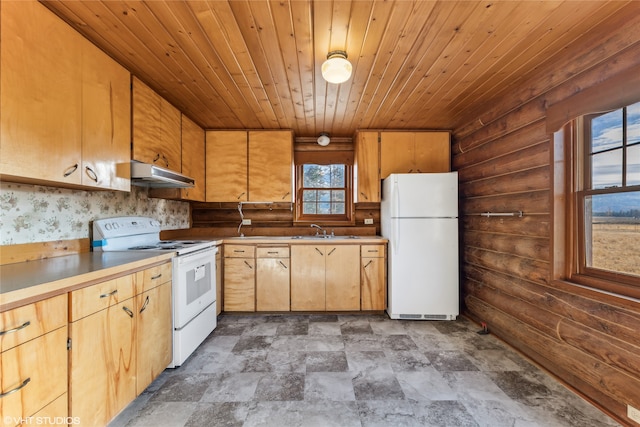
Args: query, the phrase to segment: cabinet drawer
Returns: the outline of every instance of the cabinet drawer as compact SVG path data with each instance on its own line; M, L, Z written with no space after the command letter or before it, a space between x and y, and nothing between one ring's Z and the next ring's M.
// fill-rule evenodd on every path
M385 257L385 249L384 245L361 245L361 257L367 257L371 258L380 257Z
M70 293L70 321L72 322L115 304L133 297L134 293L134 275L127 275L80 289Z
M67 327L65 326L1 353L2 363L0 367L1 373L1 393L11 393L0 398L0 411L5 419L30 417L58 397L67 392Z
M227 258L254 258L255 254L255 246L239 245L235 245L229 244L231 245L225 245L224 250L224 256Z
M138 273L138 279L136 282L136 294L139 294L172 280L172 263L170 262L164 264L152 267L144 270Z
M0 335L1 351L4 351L37 337L67 324L67 293L56 297L51 298L11 310L6 311L0 314L0 331L2 331L2 335Z
M258 247L256 255L257 258L288 258L290 255L288 246L283 246L281 247Z

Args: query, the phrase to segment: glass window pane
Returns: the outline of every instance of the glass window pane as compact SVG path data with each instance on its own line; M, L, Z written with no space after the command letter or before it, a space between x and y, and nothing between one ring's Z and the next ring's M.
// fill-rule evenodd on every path
M329 190L320 190L322 191L318 191L318 200L327 202L331 200L331 191Z
M331 187L335 188L336 187L345 187L345 172L344 174L345 166L343 165L331 165Z
M596 153L605 150L621 146L623 138L622 126L623 122L622 119L623 115L621 109L604 114L593 119L591 123L592 143L591 153Z
M316 204L312 202L308 203L303 203L303 213L306 214L316 214Z
M627 144L631 144L635 143L640 142L640 102L635 104L634 104L627 107Z
M333 203L332 206L332 213L335 214L344 214L345 212L345 204L343 203Z
M316 201L317 199L317 191L315 190L304 190L303 193L303 201Z
M640 145L636 145L628 148L627 155L627 185L640 185Z
M586 265L590 267L640 276L640 192L621 193L589 196L585 198L585 227Z
M592 189L601 189L611 187L618 187L622 186L622 149L618 149L614 150L592 155Z
M331 203L325 202L327 203L322 202L324 203L318 203L317 212L315 213L320 214L330 214L331 212Z
M330 167L323 165L307 164L303 166L303 187L312 188L329 188L331 181Z
M345 191L343 190L335 190L333 191L332 192L332 201L344 202L345 200Z

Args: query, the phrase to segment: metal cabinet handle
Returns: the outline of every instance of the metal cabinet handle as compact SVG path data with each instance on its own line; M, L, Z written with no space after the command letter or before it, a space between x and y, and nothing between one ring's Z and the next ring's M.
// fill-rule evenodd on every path
M6 396L16 392L23 388L31 381L30 377L26 379L17 387L4 393L0 394L0 398L2 398Z
M132 310L125 306L123 306L122 308L132 319L134 315L134 314Z
M235 253L243 253L246 251L244 250L239 250L235 249L234 252Z
M321 251L316 247L315 249L319 254L324 256L324 253Z
M7 334L16 332L25 328L30 325L30 321L27 321L21 325L14 328L2 331L0 331L0 336Z
M335 248L335 247L331 249L327 255L328 256L330 256L337 248Z
M280 260L279 262L282 266L283 267L286 269L288 269L288 267Z
M242 192L238 197L237 195L237 200L239 200L245 193L246 192Z
M139 312L140 313L141 313L146 309L148 304L149 304L150 300L148 294L145 299L145 301Z
M153 163L157 162L160 158L161 157L160 153L157 153L155 157L153 159Z
M276 251L269 251L266 253L271 254L277 254L280 252Z
M96 172L91 168L87 166L85 168L85 172L86 174L89 178L97 183L98 182L98 178Z
M156 275L151 277L151 280L155 280L160 278L161 276L162 278L162 273L160 273Z
M368 200L368 198L365 193L361 192L359 193L365 198L363 199Z
M374 261L370 260L367 262L368 263L364 265L363 268L366 268Z
M111 292L103 294L100 295L99 298L106 298L114 295L119 291L116 289Z
M164 155L162 155L163 160L164 159L166 167L169 168L169 162L168 158Z
M291 192L289 192L288 192L284 194L282 198L283 201L290 193Z
M376 250L367 250L367 252L373 253L377 253L380 251Z
M67 177L74 173L78 168L79 165L76 162L76 164L72 166L65 171L63 175L65 177Z
M252 265L248 262L245 260L244 263L251 269L253 269Z

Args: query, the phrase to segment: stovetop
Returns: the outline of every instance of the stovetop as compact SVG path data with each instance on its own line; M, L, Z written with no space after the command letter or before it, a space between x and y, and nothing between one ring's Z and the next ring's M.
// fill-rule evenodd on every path
M153 218L143 217L118 217L98 220L93 221L93 231L92 246L94 251L127 251L131 250L156 251L173 251L180 255L186 254L214 246L214 242L205 240L160 240L159 236L161 229L161 223Z

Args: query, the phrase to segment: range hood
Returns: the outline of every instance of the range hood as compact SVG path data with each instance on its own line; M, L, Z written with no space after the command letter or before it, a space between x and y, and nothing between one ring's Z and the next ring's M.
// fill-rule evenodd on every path
M131 163L131 181L132 185L156 188L191 188L196 184L194 179L173 171L150 164L133 161Z

